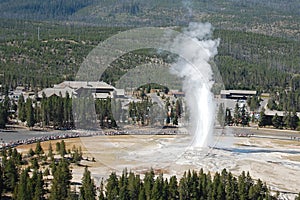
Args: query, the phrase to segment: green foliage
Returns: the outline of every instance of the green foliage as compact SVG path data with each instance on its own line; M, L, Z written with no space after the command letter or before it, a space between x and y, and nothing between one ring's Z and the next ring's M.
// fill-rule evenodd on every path
M269 125L266 114L265 113L265 109L263 108L260 113L260 117L258 125L260 126L258 127L266 127L264 126Z
M290 86L291 90L284 90L282 89L280 90L272 92L270 98L268 102L268 108L272 110L287 111L285 112L296 111L300 112L300 86L292 86L292 83ZM296 80L300 82L300 79L298 79ZM292 80L295 81L296 77Z
M46 193L44 187L44 185L43 176L41 172L34 171L33 174L31 182L33 191L32 189L33 198L31 199L36 200L43 200L44 198L44 194Z
M40 141L39 141L36 143L35 154L39 155L44 154L43 148L42 147Z
M222 39L216 60L217 65L222 76L226 88L231 89L250 89L263 90L267 91L276 88L285 88L294 75L294 73L299 73L299 69L296 64L299 63L299 57L295 54L298 50L299 46L294 48L300 42L291 40L263 35L229 30L217 30L214 32L214 36Z
M233 120L230 109L228 108L226 108L225 119L225 125L230 125L228 126L232 125L233 121Z
M258 96L254 96L252 97L251 97L247 99L247 103L250 108L250 111L254 111L258 109L260 105L260 100Z
M35 123L34 114L34 110L32 105L32 101L29 97L26 102L26 118L27 126L31 128L33 127Z
M50 174L49 168L46 168L43 174L45 176L49 176Z
M3 184L4 179L3 174L3 168L0 164L0 199L1 199L4 188L4 182Z
M300 200L300 191L299 193L295 198L295 200Z
M116 120L120 120L120 115L122 112L120 102L118 103L114 101L116 100L109 98L105 98L107 99L96 99L95 102L95 108L97 116L100 122L100 126L102 127L109 128L117 127Z
M68 191L70 190L70 181L72 177L72 176L71 172L69 168L69 164L67 160L65 159L61 159L59 162L53 175L53 179L51 188L50 193L50 195L49 199L52 200L61 200L66 199L68 195Z
M217 119L221 127L223 127L225 122L225 112L224 103L220 103L222 104L219 104L219 109L217 115Z
M70 98L68 93L66 93L66 97L64 98L60 96L55 96L55 95L48 98L44 96L41 101L41 105L42 121L44 126L52 125L56 128L64 128L69 129L74 127L74 122L72 112L72 99Z
M29 173L28 175L29 170L27 169L26 169L22 171L20 175L20 179L19 183L16 188L14 194L15 198L13 199L20 200L31 200L32 198L32 186L30 182Z
M94 184L94 180L91 178L91 174L87 167L86 167L84 171L84 173L82 179L82 187L80 189L80 194L79 199L82 200L95 200L96 194L96 189Z
M21 120L23 122L27 121L26 120L26 113L25 106L25 102L23 94L22 93L19 97L18 102L18 116L19 120Z
M77 148L74 146L72 147L71 156L71 161L77 164L82 160L82 152L81 147Z
M60 144L59 152L62 157L64 157L67 152L66 153L66 148L64 140L62 140Z
M282 123L282 118L277 115L277 112L272 119L273 126L276 128L278 128L282 127L283 121Z
M7 123L8 123L8 119L9 115L8 111L10 108L10 101L7 95L6 95L4 99L4 101L0 102L0 128L5 128Z
M199 173L192 171L185 172L178 184L176 176L173 176L169 179L164 180L162 173L155 178L154 177L154 171L146 172L145 177L141 183L138 175L136 176L131 172L128 177L126 169L118 179L115 173L112 173L107 181L107 191L106 195L107 199L117 198L124 199L164 199L179 200L187 199L185 200L194 199L217 199L221 200L248 199L276 199L271 196L269 191L265 184L264 185L260 179L256 181L252 179L248 172L246 175L244 171L238 178L235 177L229 172L224 169L221 174L217 172L212 179L209 173L205 173L201 169ZM123 195L127 194L125 191L130 192L128 197Z
M271 35L290 35L296 37L298 28L297 23L299 19L298 6L298 1L279 1L271 0L267 2L255 0L253 1L227 1L223 0L201 1L192 0L188 2L184 2L184 7L181 0L168 0L156 1L158 0L124 1L115 0L107 1L85 0L83 1L75 0L71 2L67 1L49 1L51 0L41 1L35 0L28 2L24 2L20 0L5 0L0 3L0 17L9 18L43 20L49 21L58 20L72 24L72 25L77 23L82 24L88 23L106 26L127 26L131 27L142 26L164 26L185 25L192 21L210 21L216 26L228 29L233 29L265 32ZM270 24L277 26L279 28L270 28ZM189 8L193 9L191 15ZM43 30L41 26L41 35Z
M107 178L106 192L105 192L107 200L113 200L117 198L119 194L118 177L117 179L116 173L112 172L114 173L111 173L108 179Z
M3 128L1 129L5 128L8 120L7 117L7 113L6 109L7 110L3 105L4 104L0 103L0 128Z
M53 144L49 143L48 152L48 157L51 158L52 161L54 159L53 152L52 145Z
M39 165L38 160L37 158L32 158L31 163L31 168L35 170L38 170L39 169Z
M150 123L151 121L149 118L150 114L150 110L153 104L152 103L147 97L140 102L131 102L130 101L128 110L129 114L129 119L130 117L133 123L138 123L142 125L149 125L149 121Z

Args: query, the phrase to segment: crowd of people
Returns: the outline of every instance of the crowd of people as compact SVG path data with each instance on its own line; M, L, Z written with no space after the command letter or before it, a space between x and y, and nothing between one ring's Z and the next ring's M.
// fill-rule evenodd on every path
M7 142L6 142L2 139L1 138L0 145L0 149L2 148L11 147L15 147L20 145L29 144L35 143L39 141L42 142L52 140L58 140L71 138L86 137L98 136L105 135L109 136L116 135L131 135L129 134L136 135L170 135L181 134L176 130L124 130L111 130L107 131L99 130L73 130L69 132L53 133L50 132L49 135L42 136L38 137L34 137L26 139L18 139Z

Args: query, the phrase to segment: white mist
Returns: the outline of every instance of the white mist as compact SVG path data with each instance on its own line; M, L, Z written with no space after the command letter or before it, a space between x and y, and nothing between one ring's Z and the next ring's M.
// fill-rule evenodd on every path
M219 44L219 40L214 40L210 39L212 31L212 26L208 23L190 23L189 27L184 32L184 34L189 36L189 40L183 38L176 38L172 47L179 51L180 55L184 55L185 60L179 58L177 63L173 64L170 71L183 79L183 91L185 92L187 104L190 112L191 130L193 136L192 147L209 147L213 141L213 128L215 117L215 112L216 108L211 89L213 85L213 73L209 62L217 53L217 48Z

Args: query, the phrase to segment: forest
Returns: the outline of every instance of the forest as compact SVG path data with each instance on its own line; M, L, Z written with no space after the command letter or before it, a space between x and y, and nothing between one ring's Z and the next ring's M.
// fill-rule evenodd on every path
M280 1L276 0L261 1L257 0L248 1L230 0L232 1L220 0L213 0L209 1L205 0L138 0L112 0L108 1L102 0L74 0L71 2L64 0L45 1L31 0L4 0L0 2L0 18L11 19L40 20L56 22L66 22L72 24L85 24L109 27L129 27L162 26L185 26L192 21L196 22L207 21L211 22L215 27L225 29L245 31L249 31L269 35L299 39L299 2L296 0L284 0Z
M26 90L36 92L46 87L50 87L64 80L73 80L82 62L91 50L97 46L100 42L113 35L129 28L101 27L58 23L0 19L0 29L1 33L0 44L0 81L2 94L7 95L18 86L24 86ZM270 92L271 96L268 105L271 110L278 110L292 113L300 110L300 93L299 78L300 70L299 63L300 41L291 39L235 30L215 29L212 38L220 38L221 42L214 62L219 70L226 89L244 89L257 90L259 94L265 92ZM166 67L176 60L176 56L167 52L159 52L153 49L142 49L137 51L127 53L116 60L109 66L99 79L114 85L126 73L137 66L147 63L158 62L167 63ZM46 125L55 118L54 126L61 127L73 127L70 119L56 119L52 113L55 109L44 116L43 105L42 110L36 112L34 122ZM8 109L7 101L2 101L0 108L1 117L0 126L7 123ZM17 111L17 105L11 104L9 108ZM26 121L25 117L21 114L21 121ZM21 105L18 110L23 110ZM175 29L181 31L181 28Z
M277 196L271 195L270 191L266 184L260 179L256 180L251 177L249 173L243 172L237 177L225 169L220 172L213 173L205 172L202 169L198 172L190 170L184 173L182 177L172 176L166 179L162 172L151 169L145 173L143 178L138 174L124 169L122 175L112 172L107 179L102 178L99 185L96 185L87 166L80 166L85 168L80 184L75 187L72 181L71 167L79 164L82 159L85 159L80 147L78 148L74 146L70 149L66 149L65 141L56 142L54 150L50 142L47 150L43 149L41 143L37 141L35 149L30 149L28 153L21 154L14 148L5 148L1 150L1 156L3 165L0 166L0 199L29 200L43 200L47 199L54 200L76 199L85 200L113 200L117 199L124 200L187 200L193 199L214 200L265 200L277 199ZM95 162L94 157L88 162ZM295 200L299 200L299 195Z
M17 85L24 85L34 88L41 88L48 87L63 80L72 80L81 64L84 59L92 49L102 41L110 36L126 29L127 28L112 28L72 25L57 24L16 20L12 20L8 22L0 19L1 43L0 49L1 83L10 89L14 89ZM300 41L254 33L230 30L216 29L213 37L222 39L215 61L227 89L255 89L259 91L272 91L289 88L290 83L294 76L300 73L298 52L300 51ZM111 64L113 65L103 74L102 80L113 83L130 69L142 63L148 63L153 58L169 63L175 60L163 51L163 55L153 50L132 52L123 56ZM41 76L35 76L38 72Z

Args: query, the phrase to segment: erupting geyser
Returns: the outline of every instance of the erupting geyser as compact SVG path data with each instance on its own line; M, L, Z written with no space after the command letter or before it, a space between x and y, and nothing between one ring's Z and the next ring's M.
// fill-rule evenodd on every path
M190 118L192 126L190 131L194 134L193 143L193 147L206 147L211 146L213 134L213 126L215 118L215 104L213 99L213 95L211 91L214 82L213 79L213 72L210 63L211 59L217 54L217 48L219 44L219 40L211 40L212 26L208 23L190 23L189 27L184 32L184 34L189 36L190 39L183 37L176 38L172 46L174 48L182 55L175 64L171 66L171 71L184 79L183 84L183 89L186 95L187 104L190 111Z

